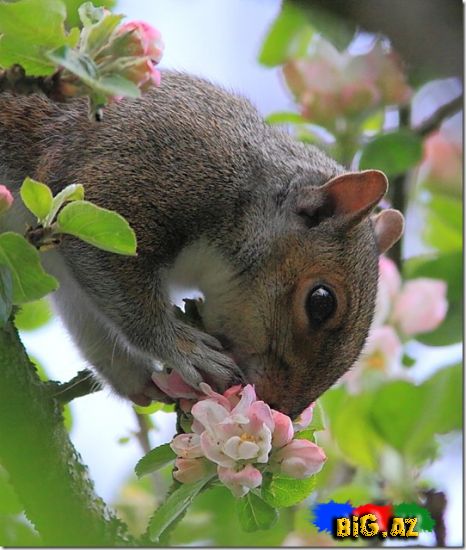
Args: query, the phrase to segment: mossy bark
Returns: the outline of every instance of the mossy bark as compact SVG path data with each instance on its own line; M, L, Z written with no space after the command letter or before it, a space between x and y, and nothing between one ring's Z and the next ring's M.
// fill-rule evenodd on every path
M136 544L128 534L126 526L109 511L102 500L96 496L86 468L72 444L63 423L61 404L52 397L51 384L41 382L22 345L13 324L7 324L0 332L0 462L8 473L11 483L24 506L26 515L36 528L46 546L126 546Z

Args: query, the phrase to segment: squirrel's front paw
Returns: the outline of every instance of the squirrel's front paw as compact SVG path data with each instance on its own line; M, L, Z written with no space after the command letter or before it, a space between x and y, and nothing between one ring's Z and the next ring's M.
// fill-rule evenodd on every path
M177 334L177 343L175 355L171 360L165 361L166 365L177 370L188 383L197 389L202 381L206 382L220 392L235 384L243 382L243 376L238 366L229 356L222 352L222 346L217 339L201 331L188 327L182 327Z

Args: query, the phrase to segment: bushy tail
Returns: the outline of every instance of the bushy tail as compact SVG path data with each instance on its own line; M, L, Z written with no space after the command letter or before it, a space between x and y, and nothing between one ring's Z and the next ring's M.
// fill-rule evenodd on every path
M14 189L18 187L26 176L34 177L35 170L44 148L47 135L46 126L50 125L53 118L60 114L60 107L56 104L44 97L36 94L28 96L14 95L8 92L0 92L0 183L5 183L10 187Z

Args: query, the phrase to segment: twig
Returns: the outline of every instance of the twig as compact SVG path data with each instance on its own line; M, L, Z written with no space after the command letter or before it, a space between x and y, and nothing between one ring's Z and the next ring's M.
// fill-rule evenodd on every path
M424 495L426 499L425 505L435 522L434 532L436 539L436 547L446 547L446 528L444 520L444 514L446 509L447 501L445 494L442 492L431 489L424 492Z
M419 136L424 137L440 127L443 121L447 118L453 115L463 107L463 96L461 95L448 102L443 105L426 121L414 129L414 130Z
M51 393L52 397L54 398L62 404L68 403L76 398L96 392L101 390L101 385L94 377L93 373L87 369L79 372L74 378L67 382L62 384L55 384Z
M134 410L139 430L136 434L135 434L142 449L146 455L151 449L149 438L149 431L147 423L146 415L141 415Z
M42 76L27 76L22 66L17 63L10 68L4 70L0 70L0 93L4 91L9 91L24 95L41 92L54 101L62 102L66 100L62 92L61 71L57 70L52 75L44 77Z

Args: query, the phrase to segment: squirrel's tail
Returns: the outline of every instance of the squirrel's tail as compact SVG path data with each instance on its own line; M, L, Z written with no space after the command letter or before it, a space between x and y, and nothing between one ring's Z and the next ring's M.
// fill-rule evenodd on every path
M0 183L6 183L10 188L17 189L26 176L34 177L35 170L43 151L48 137L47 127L53 118L60 114L60 107L45 97L37 94L28 96L14 95L8 92L0 92Z

